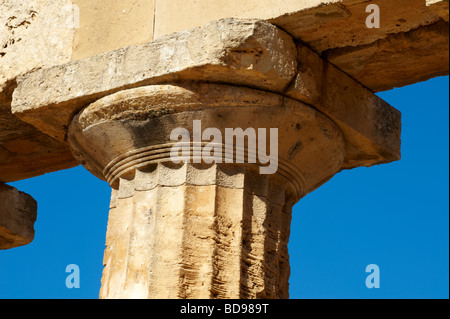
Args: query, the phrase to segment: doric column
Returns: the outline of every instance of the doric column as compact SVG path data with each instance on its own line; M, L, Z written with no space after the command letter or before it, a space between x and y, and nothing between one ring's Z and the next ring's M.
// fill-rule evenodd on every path
M68 144L77 160L96 176L110 183L112 194L101 298L288 298L289 265L287 249L292 205L341 170L390 162L400 158L400 113L359 83L270 23L256 20L226 19L212 22L202 27L175 33L148 43L127 47L86 59L32 72L17 85L11 107L15 115L56 139Z
M309 106L278 94L243 87L189 82L185 83L146 86L122 91L105 97L84 108L73 120L69 129L68 140L77 159L95 175L108 181L112 188L112 195L104 261L105 267L102 281L101 298L288 298L289 260L287 245L289 237L292 206L303 196L326 181L341 169L345 156L345 143L340 129L328 118Z

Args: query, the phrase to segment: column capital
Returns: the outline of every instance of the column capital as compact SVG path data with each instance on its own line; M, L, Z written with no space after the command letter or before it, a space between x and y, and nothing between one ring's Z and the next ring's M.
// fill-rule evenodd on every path
M186 162L199 163L205 160L205 147L214 145L220 154L219 163L237 163L239 151L243 155L245 164L252 164L267 168L271 163L275 173L285 178L295 189L297 200L323 183L341 169L345 156L345 141L339 128L323 114L298 101L270 92L235 86L191 82L148 86L125 90L100 99L83 109L74 119L69 129L68 141L76 158L97 177L107 181L113 188L117 188L120 179L135 174L136 169L144 169L153 164L164 162L174 162L170 152L182 142L187 142L184 149L189 152ZM184 129L189 136L183 140L173 136L177 129ZM203 156L202 160L195 160L195 146L200 147L198 155ZM232 133L242 136L244 144L239 147L237 138ZM231 136L233 145L228 145L227 136ZM271 129L275 129L277 136L271 136ZM264 146L264 150L258 150L258 145ZM211 129L218 134L210 135ZM269 157L261 159L265 154Z

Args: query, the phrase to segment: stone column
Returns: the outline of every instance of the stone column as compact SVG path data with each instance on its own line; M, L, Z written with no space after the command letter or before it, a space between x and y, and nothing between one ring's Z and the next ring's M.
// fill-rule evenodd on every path
M105 267L102 280L101 298L288 298L289 265L288 244L292 207L301 197L321 185L341 169L345 156L345 143L340 129L326 116L303 103L278 94L244 87L190 82L146 86L122 91L102 98L84 108L73 120L69 128L68 140L75 156L91 173L111 183L112 195L104 261ZM256 144L247 136L244 147L231 147L226 138L227 130L238 128L251 135L252 130L258 135ZM178 128L188 130L190 141L181 145L170 136ZM177 164L170 152L178 145L188 146L189 153L176 153L184 155L184 160ZM263 168L275 163L276 170L270 175ZM218 153L208 152L208 146L215 146ZM202 136L197 132L200 122ZM238 160L240 154L245 156L243 161Z
M400 113L359 83L270 23L256 20L225 19L212 22L202 27L175 33L148 43L127 47L86 59L32 72L19 82L11 103L12 113L56 139L69 144L76 159L95 175L109 183L113 188L101 298L287 298L289 272L287 246L292 205L302 197L322 184L340 170L391 162L400 158Z

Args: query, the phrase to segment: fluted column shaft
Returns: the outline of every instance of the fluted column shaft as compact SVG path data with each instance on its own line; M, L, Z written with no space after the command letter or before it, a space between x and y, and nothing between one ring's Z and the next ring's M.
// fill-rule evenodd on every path
M145 170L137 170L133 179L120 181L119 189L113 191L104 262L105 266L101 298L127 297L142 298L286 298L288 294L289 264L287 247L290 227L292 201L281 180L272 175L260 175L258 171L250 166L218 164L179 164L162 163L153 165ZM169 181L164 176L172 176Z

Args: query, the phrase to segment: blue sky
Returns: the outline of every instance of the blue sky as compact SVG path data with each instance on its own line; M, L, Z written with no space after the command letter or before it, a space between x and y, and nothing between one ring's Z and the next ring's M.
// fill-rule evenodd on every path
M440 77L425 82L381 93L380 97L402 112L402 160L393 163L341 172L319 189L303 198L294 208L289 248L291 263L290 298L449 298L449 77ZM100 286L110 191L109 186L96 178L80 166L72 169L9 184L33 196L38 201L38 218L35 225L36 233L34 241L26 246L0 252L0 298L98 298ZM80 289L67 289L65 283L67 275L65 271L68 264L78 264L80 271ZM368 274L365 270L368 264L377 264L380 270L380 288L368 289L364 283Z

